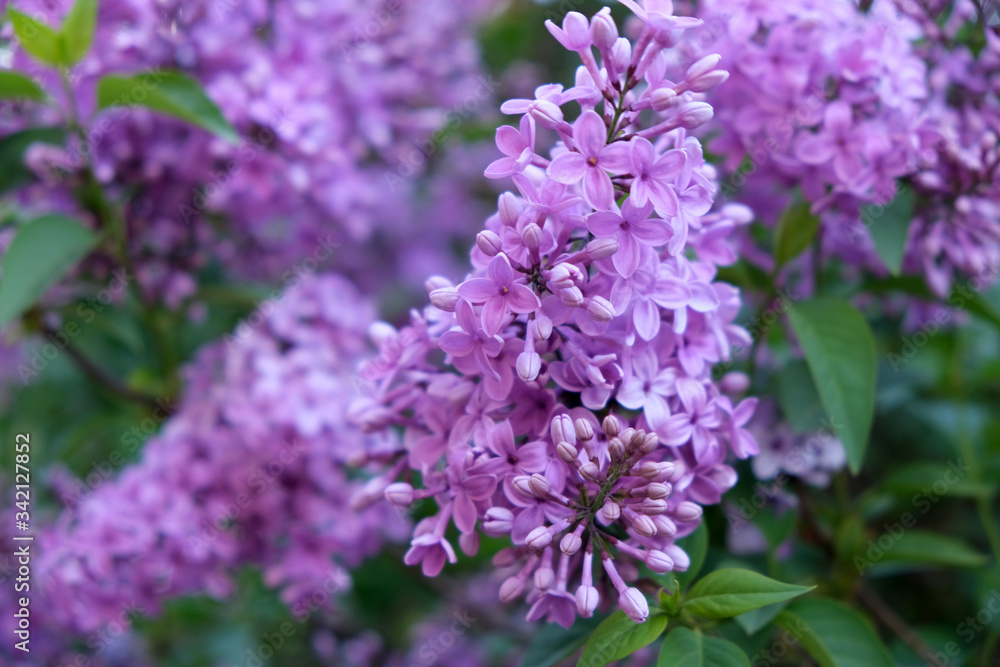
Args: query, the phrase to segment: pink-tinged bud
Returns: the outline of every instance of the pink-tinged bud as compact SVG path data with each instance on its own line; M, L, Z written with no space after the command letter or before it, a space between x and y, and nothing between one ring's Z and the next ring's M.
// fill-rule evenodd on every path
M563 441L557 445L557 452L560 458L567 463L571 463L578 459L578 450L572 445L567 442Z
M498 211L501 222L506 226L514 227L523 209L523 205L516 195L510 192L505 192L498 197Z
M502 251L502 243L500 238L496 233L489 230L482 230L477 236L477 246L486 256L493 257Z
M548 547L552 541L552 535L546 526L539 526L531 531L526 538L525 544L532 549L542 550Z
M674 517L678 520L684 522L688 522L695 521L701 518L703 511L701 506L689 501L683 501L678 506L673 513Z
M477 554L480 546L480 539L478 531L469 533L461 534L459 538L459 544L462 551L466 556L472 557Z
M547 478L540 474L536 473L529 478L529 486L534 494L540 498L547 497L551 490L551 485Z
M685 79L689 81L697 78L707 73L716 69L722 59L721 54L712 54L704 57L692 64L686 71Z
M396 328L386 322L376 321L371 324L368 329L368 338L377 346L382 346L383 344L396 338L398 332Z
M658 482L654 482L647 485L646 488L647 497L653 499L664 499L670 496L672 489L669 484Z
M549 339L553 332L553 325L550 318L540 313L536 313L536 318L529 323L529 326L535 326L535 337L537 341L544 341Z
M571 11L564 17L561 30L550 20L545 21L545 26L549 31L564 48L573 51L582 51L590 47L591 41L589 26L586 18L578 12Z
M602 479L602 475L599 467L593 462L586 462L580 468L580 474L585 479L592 482L600 482Z
M540 590L546 590L550 588L554 582L555 578L555 571L550 567L542 565L534 573L534 582L536 587Z
M546 100L534 100L529 107L529 113L534 120L547 129L554 130L560 127L565 123L563 113L560 107L553 103Z
M637 446L637 450L644 456L649 454L655 450L659 444L659 437L655 432L651 432L644 435L641 442Z
M616 501L610 500L607 500L599 511L600 517L607 523L611 523L618 520L621 515L621 508Z
M684 550L675 544L671 544L663 549L674 562L674 570L679 571L686 571L690 566L691 562L689 557Z
M588 618L592 616L594 611L599 604L600 598L598 591L594 586L581 585L577 590L575 595L577 608L581 616Z
M689 129L693 129L702 125L710 120L713 116L714 111L710 104L703 102L690 102L683 107L677 118L677 123L682 127Z
M637 432L635 428L631 427L627 427L619 433L618 438L625 444L626 448L630 446L634 437Z
M542 236L542 229L535 223L529 223L524 228L521 234L522 241L527 248L531 250L537 250L541 244Z
M619 37L612 48L612 59L616 68L620 72L626 72L632 55L632 44L627 38Z
M501 586L499 595L501 600L506 603L514 600L520 596L524 589L524 580L516 576L512 576L503 582Z
M610 438L618 436L621 431L621 422L613 415L609 414L602 420L602 431Z
M514 489L526 499L534 499L535 495L530 484L530 476L525 475L514 477L513 484Z
M559 292L559 296L563 304L569 307L580 307L584 305L585 300L582 291L576 286L570 288L561 290Z
M596 296L589 299L587 306L587 313L596 322L609 322L615 317L615 311L613 306L609 300L603 297Z
M611 257L618 251L619 247L618 242L612 239L595 239L587 244L586 250L590 258L595 261L606 259Z
M736 371L725 374L719 383L720 390L729 394L740 394L744 392L749 388L750 382L750 378L746 373Z
M594 45L602 52L612 48L619 36L617 27L613 19L610 15L610 8L604 7L591 19L591 34Z
M513 513L505 508L493 507L486 511L483 526L484 532L491 537L496 537L511 533L514 517Z
M653 109L661 112L667 110L675 104L677 95L673 88L666 87L662 87L652 91L649 95L650 103Z
M729 219L738 225L748 224L753 221L754 215L752 209L744 204L738 203L728 203L723 206L720 212L724 217Z
M625 446L621 439L614 437L608 442L608 450L612 461L618 463L624 460L626 452Z
M657 499L647 498L638 506L641 513L647 516L653 516L663 514L667 509L667 502L663 499Z
M388 501L399 506L408 506L414 501L414 492L413 488L409 483L399 482L388 485L385 491L385 496Z
M579 440L586 442L592 440L595 436L592 424L583 418L575 420L574 425L574 429Z
M637 514L631 518L631 525L634 531L639 535L645 537L651 537L657 534L657 528L651 517L640 514Z
M670 518L665 515L661 514L652 517L653 521L657 528L657 534L664 537L671 537L676 534L677 530L676 524Z
M436 289L430 293L430 302L437 308L446 312L454 312L460 297L455 287L445 287Z
M519 353L516 363L516 367L519 377L526 382L534 381L539 375L541 368L541 356L535 352L526 352Z
M585 280L585 275L581 269L575 265L567 262L561 262L551 269L548 273L548 284L554 289L567 289L575 286L581 283Z
M575 445L576 441L576 435L572 418L567 414L563 413L554 417L551 421L550 426L550 433L553 441L557 443L565 442L571 445Z
M425 282L425 290L430 293L437 289L450 287L454 287L453 282L442 276L436 275L428 278Z
M649 612L648 604L645 598L638 589L631 587L623 591L619 597L619 604L621 608L628 617L637 623L643 623L648 618Z
M647 552L645 561L649 569L658 574L664 574L673 570L674 565L673 561L665 552L658 550L651 550Z
M582 546L582 538L574 533L567 533L562 539L560 543L560 549L566 556L571 556L579 551Z
M725 82L729 77L729 72L725 70L715 70L696 79L688 82L688 89L695 93L705 92Z

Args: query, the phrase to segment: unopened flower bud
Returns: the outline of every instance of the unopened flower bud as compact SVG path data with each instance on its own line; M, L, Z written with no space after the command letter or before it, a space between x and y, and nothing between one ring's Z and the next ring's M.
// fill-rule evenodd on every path
M557 452L560 458L567 463L571 463L578 459L578 450L572 445L567 442L563 441L557 445Z
M663 499L646 498L639 506L639 511L646 516L653 516L663 514L667 509L667 502Z
M580 468L580 474L585 479L592 482L600 482L602 478L602 475L599 467L593 462L586 462Z
M725 82L730 76L728 71L724 70L714 70L694 80L688 82L688 89L693 92L699 93L708 91Z
M533 549L542 550L548 547L552 541L552 535L546 526L539 526L531 531L528 535L525 542L527 546Z
M534 571L534 582L536 587L541 590L546 590L550 588L554 582L555 578L555 573L552 567L542 566Z
M608 450L612 461L617 463L624 460L626 452L624 443L618 437L610 438L608 445Z
M587 313L596 322L609 322L615 317L615 311L613 306L609 300L600 296L590 297L587 303Z
M620 432L618 436L621 441L625 444L626 448L631 447L633 438L637 432L635 428L631 427L627 427Z
M612 48L619 36L617 27L613 19L610 15L610 8L605 7L592 18L591 23L591 34L594 45L602 52Z
M526 351L519 354L516 363L516 368L520 379L526 382L534 381L539 375L541 368L541 359L540 355L532 351Z
M453 287L454 285L452 281L440 275L435 275L426 279L424 284L426 292L430 293L437 289L449 287Z
M595 239L587 244L586 250L590 259L595 261L610 258L618 251L619 247L618 242L612 239Z
M516 576L512 576L504 581L501 586L499 595L502 602L510 602L520 596L524 589L524 580Z
M692 129L700 126L709 121L713 116L714 111L710 104L703 102L690 102L683 107L677 119L679 125L687 129Z
M646 563L650 570L659 574L664 574L673 570L674 565L673 561L665 552L653 549L647 552L646 559Z
M446 287L436 289L430 293L430 302L437 308L446 312L454 312L460 297L455 287Z
M541 244L542 236L542 229L535 223L529 223L524 228L521 234L522 241L527 248L531 250L537 250Z
M621 424L617 417L609 414L604 419L602 423L602 431L610 438L618 436L621 431Z
M667 516L663 514L652 516L653 521L657 528L657 534L664 537L671 537L676 534L677 530L676 524Z
M493 257L502 251L502 243L500 238L495 232L488 230L482 230L476 237L477 247L487 256Z
M618 71L623 72L628 68L632 53L632 47L631 43L627 38L619 37L612 48L612 59Z
M719 383L720 390L728 394L739 394L744 392L749 388L750 382L750 378L746 373L735 371L726 374L721 379Z
M621 515L621 508L616 501L608 499L599 511L601 518L607 523L611 523L619 519Z
M534 473L529 479L529 486L533 493L540 498L546 497L551 491L551 485L547 478L539 473Z
M659 444L659 436L654 432L650 432L643 435L641 442L636 447L639 452L644 456L649 454L654 451Z
M549 339L553 332L553 325L551 319L545 316L535 316L537 317L528 324L535 327L535 339L538 341L544 341Z
M380 346L389 341L393 340L398 334L397 329L388 323L380 321L376 321L371 324L368 329L368 337L376 346Z
M671 558L674 563L674 570L679 571L685 571L689 568L691 563L690 558L682 548L672 543L664 548L665 553Z
M529 113L534 120L547 129L554 130L558 128L565 122L563 113L560 107L553 103L546 100L534 100L529 107Z
M577 589L575 597L577 609L582 617L588 618L592 616L594 611L599 603L600 597L597 589L593 586L588 586L582 585Z
M702 515L703 511L701 506L689 501L685 501L680 503L673 513L674 516L680 521L684 522L697 521Z
M513 513L509 509L498 507L492 507L486 511L483 526L484 532L493 537L511 533L514 519Z
M580 288L574 286L570 288L561 290L558 293L563 304L569 307L580 307L584 305L585 301L583 294Z
M408 506L414 501L414 492L413 488L410 484L402 482L398 482L389 485L385 491L385 496L388 501L399 506Z
M725 81L729 75L728 71L716 69L721 60L721 55L713 54L704 57L690 66L686 72L685 79L688 89L694 92L705 92Z
M561 262L551 269L548 273L548 284L554 290L571 288L584 281L585 276L579 267L573 264L566 262Z
M530 484L530 477L526 475L515 476L513 482L513 486L515 490L527 499L533 499L535 496Z
M573 51L581 51L590 47L591 39L588 22L585 16L579 12L571 11L566 14L563 20L562 27L560 31L550 19L544 23L552 35L567 49Z
M569 414L564 413L554 417L551 421L550 426L550 433L553 441L557 443L566 442L572 445L576 443L576 434L574 428L573 421Z
M594 437L594 431L591 423L583 418L575 420L574 425L574 429L579 440L586 442L592 440Z
M578 552L582 546L582 538L574 533L567 533L562 539L560 543L560 549L565 555L570 556Z
M657 528L651 517L641 514L637 514L632 517L630 523L634 531L639 535L645 537L651 537L657 534Z
M513 227L517 222L520 215L523 210L523 206L517 196L510 192L505 192L498 197L498 211L501 222L506 226Z
M654 482L646 485L646 494L648 498L655 499L663 499L669 497L671 493L671 485L659 482Z
M670 108L676 102L677 94L672 87L661 87L649 93L650 103L653 109L657 111L664 111Z
M648 604L645 598L638 589L631 587L623 591L619 597L619 604L621 608L628 617L637 623L643 623L648 617L649 613Z

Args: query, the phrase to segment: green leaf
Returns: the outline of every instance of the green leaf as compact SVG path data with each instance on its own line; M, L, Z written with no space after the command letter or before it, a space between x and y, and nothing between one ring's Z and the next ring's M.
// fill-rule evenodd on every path
M3 273L0 279L0 329L24 313L50 286L56 283L82 259L97 242L98 236L73 219L59 214L53 214L40 217L21 228L14 238L4 256Z
M604 618L595 616L590 618L578 617L574 623L568 630L554 623L548 623L534 635L521 661L522 667L552 667L567 658L584 645L591 634Z
M893 663L887 650L866 620L845 604L828 599L813 598L795 602L777 616L776 622L791 634L821 667L893 667Z
M877 362L874 338L868 325L861 313L845 300L828 297L821 297L791 305L789 312L790 321L802 347L815 384L831 425L845 448L850 469L856 474L859 470L864 457L874 414Z
M774 252L777 271L785 264L799 256L812 243L820 224L819 217L810 212L810 203L803 201L792 203L785 211L779 220L775 234Z
M778 614L782 610L787 606L787 602L781 602L764 606L737 616L732 619L744 630L748 636L752 635L771 623Z
M68 67L80 61L90 49L94 35L97 17L97 0L76 0L64 19L59 34L62 46L63 65Z
M901 184L894 199L885 207L875 204L866 205L862 211L862 218L866 223L878 254L892 275L900 275L910 223L913 217L916 196L913 189Z
M693 532L675 543L687 553L691 562L687 570L683 572L672 573L679 583L681 590L693 582L702 568L708 549L708 532L705 522L701 522Z
M717 619L733 617L763 606L783 601L806 593L813 588L779 582L751 570L731 568L714 571L699 581L693 586L681 608L704 618Z
M881 487L886 491L908 499L916 494L922 493L925 488L932 488L935 484L934 494L966 498L989 497L996 491L997 483L975 482L969 479L968 471L963 470L964 462L960 456L955 462L917 462L889 473Z
M889 536L894 540L889 549L884 549L880 562L901 562L953 567L979 567L989 560L986 556L977 552L965 543L952 537L922 530L908 529L897 523L888 527L880 537ZM906 532L897 533L898 537L893 535L893 530ZM881 548L877 537L873 543Z
M39 142L55 145L63 145L65 141L65 130L58 127L38 127L24 130L10 134L0 139L0 173L4 174L0 181L0 194L10 191L34 181L36 176L24 165L24 153L31 144Z
M197 81L179 72L158 70L129 76L109 75L100 79L97 86L98 109L104 109L115 106L129 106L138 105L184 120L209 131L234 144L238 142L240 137L215 104L205 93Z
M63 65L62 46L59 34L46 24L8 6L8 14L19 42L24 50L31 56L42 63L56 67Z
M652 643L664 630L669 620L667 615L653 610L644 623L635 623L620 610L612 614L600 624L588 640L577 667L602 667L613 661L619 660Z
M736 645L724 639L704 635L701 632L684 627L677 627L669 633L662 646L657 665L661 667L749 667L750 663L744 652Z
M2 69L0 73L0 99L14 99L38 101L44 101L46 96L42 88L32 79L28 76L17 71Z
M777 375L777 390L778 398L784 417L795 432L802 434L816 432L822 428L825 411L806 362L802 360L795 360L786 364Z

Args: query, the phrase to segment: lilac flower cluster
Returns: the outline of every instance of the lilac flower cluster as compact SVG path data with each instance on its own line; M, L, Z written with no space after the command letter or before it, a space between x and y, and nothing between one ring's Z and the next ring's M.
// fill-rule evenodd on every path
M359 451L379 449L386 435L365 435L345 422L345 407L357 390L350 380L358 356L366 350L365 333L373 311L345 279L332 275L308 278L289 290L266 321L241 338L207 348L190 367L185 400L162 432L144 446L141 460L93 490L60 482L61 496L74 499L40 542L45 547L35 565L44 598L60 601L47 605L61 626L89 633L120 614L125 604L134 604L153 615L165 597L200 591L223 597L230 589L229 573L244 563L261 567L266 584L282 589L282 598L293 608L322 582L334 582L327 598L350 585L346 570L379 549L385 536L403 537L408 523L387 504L360 513L347 506L357 484L346 475L345 462Z
M21 202L33 208L75 210L71 194L90 152L96 175L113 199L129 200L126 214L133 262L139 269L139 282L176 306L197 288L191 275L214 260L239 276L269 280L314 250L318 239L334 234L340 244L382 238L381 256L403 247L422 232L399 215L416 191L414 176L420 173L461 119L473 113L492 96L494 83L480 74L474 27L493 1L415 3L392 0L371 3L358 0L281 2L208 0L155 2L101 1L94 50L73 70L73 92L89 132L87 145L71 138L65 148L38 144L28 151L27 163L44 177L24 195ZM137 89L128 107L94 116L96 80L105 74L159 69L179 69L197 80L242 135L235 147L178 121L156 116L136 105L149 93ZM29 104L13 107L0 120L3 135L29 126L63 124L68 101L60 98L57 77L17 50L13 66L34 74L59 101L60 111ZM17 8L55 24L70 4L69 0L20 0ZM339 267L382 285L388 273L370 271L371 259L358 252L340 258ZM148 80L153 89L158 84L155 73ZM2 36L11 37L9 22Z
M499 592L505 602L527 593L529 621L547 618L568 627L578 614L590 616L609 593L632 619L643 622L649 613L645 598L634 585L641 564L659 573L686 569L690 559L674 542L698 526L703 504L716 503L737 477L725 461L730 451L742 459L758 452L754 439L743 427L754 413L754 398L735 404L711 379L711 366L729 357L731 344L748 342L747 332L732 323L742 303L737 288L715 280L716 266L736 259L725 238L734 227L750 221L745 207L733 206L709 214L717 187L698 141L687 132L710 120L713 111L701 95L728 77L712 55L679 72L668 71L671 47L697 20L673 16L663 3L626 3L644 23L635 42L622 37L606 8L589 20L571 11L560 26L546 23L552 35L582 60L574 86L543 85L532 99L508 100L501 111L521 117L517 126L500 127L495 138L503 156L486 168L487 177L511 177L518 191L503 193L470 255L476 271L457 284L437 275L427 281L431 304L400 330L381 323L371 333L380 353L361 372L373 391L353 404L350 415L367 431L403 430L396 451L374 450L363 461L386 460L387 470L371 479L355 500L357 507L385 498L402 507L433 497L439 511L417 524L405 561L432 577L458 558L448 532L454 523L462 552L476 554L480 535L509 535L514 545L498 554L493 563L508 575ZM535 149L543 136L558 138L547 157ZM580 114L570 122L563 109L574 102ZM594 578L595 559L608 577Z

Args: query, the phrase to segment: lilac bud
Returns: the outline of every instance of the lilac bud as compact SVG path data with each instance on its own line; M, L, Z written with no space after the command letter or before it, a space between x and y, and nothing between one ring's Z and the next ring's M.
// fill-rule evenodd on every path
M430 293L437 289L445 288L454 286L453 282L442 276L436 275L428 278L425 282L425 290Z
M536 587L541 590L546 590L550 588L554 582L555 578L555 572L551 567L541 566L534 572L534 582Z
M557 445L557 452L561 459L570 464L578 458L578 450L572 445L567 442L563 441Z
M521 233L522 241L527 248L531 250L537 250L541 244L542 236L542 229L535 223L528 223Z
M585 442L592 440L594 437L594 431L591 423L583 418L575 420L574 424L574 428L577 438Z
M627 38L621 37L616 40L612 50L612 59L618 71L623 72L627 71L632 54L632 44Z
M379 346L395 338L398 334L396 328L386 322L376 321L371 324L368 329L368 336L375 345Z
M618 242L612 239L595 239L587 244L586 250L590 258L595 261L610 258L618 251L619 247Z
M753 221L754 215L752 209L744 204L738 203L728 203L723 206L720 212L725 217L731 220L738 225L748 224Z
M581 51L590 47L591 41L589 26L586 18L578 12L571 11L564 17L561 31L550 19L545 22L546 27L562 46L571 51Z
M511 533L514 518L513 514L509 509L498 507L491 507L486 511L483 523L483 528L487 535L495 537Z
M539 375L541 368L541 356L535 352L526 351L519 354L516 363L518 375L523 381L527 382L534 381Z
M601 518L607 523L611 523L619 519L621 515L621 508L616 501L608 499L599 511Z
M539 526L531 531L526 538L525 542L528 547L538 550L542 550L548 547L552 541L552 534L546 526Z
M565 555L570 556L578 552L582 546L582 538L574 533L567 533L562 539L560 543L560 549Z
M615 317L615 311L613 306L609 300L600 296L596 296L589 299L587 306L587 313L595 322L609 322Z
M685 571L689 568L691 563L690 558L682 548L674 544L672 544L665 547L664 550L674 563L674 569L677 571Z
M501 222L506 226L514 227L523 209L522 204L515 194L509 192L505 192L498 197L498 211Z
M604 7L591 19L591 33L593 42L596 47L603 52L613 47L619 35L617 27L613 19L610 15L610 8Z
M569 307L582 307L585 301L583 294L580 288L574 286L570 288L561 290L558 292L562 303Z
M486 256L493 257L502 251L502 243L500 238L496 233L489 230L482 230L477 236L476 241L478 247Z
M581 585L577 590L575 595L577 608L581 616L588 618L592 616L594 611L599 603L600 597L597 589L593 586Z
M631 518L631 526L638 535L645 537L651 537L657 534L657 529L656 525L650 517L641 514L637 514Z
M535 473L529 479L529 487L535 495L541 498L546 497L551 491L551 485L547 478L541 474Z
M686 72L685 79L688 89L694 92L704 92L724 82L729 76L727 71L717 69L722 57L718 54L713 54L705 57L691 65Z
M694 92L705 92L725 82L729 77L729 72L725 70L715 70L696 79L688 82L688 89Z
M676 534L677 530L676 524L670 518L663 514L652 516L653 521L657 528L657 534L666 537L671 537Z
M459 540L459 544L462 551L466 556L472 557L477 554L480 546L480 538L478 532L473 532L469 533L460 534Z
M654 451L659 444L659 437L654 431L643 435L642 441L636 445L637 450L644 456L649 454Z
M637 431L632 427L627 427L619 433L618 437L623 443L627 448L632 445L632 441Z
M524 580L516 576L512 576L503 582L501 586L499 595L502 602L510 602L520 596L524 589Z
M662 551L653 549L647 552L645 561L649 569L658 574L664 574L673 570L674 563L666 553Z
M631 587L623 591L619 597L619 605L628 617L637 623L643 623L648 617L649 613L648 604L645 598L638 589Z
M617 463L624 460L626 451L625 446L621 439L614 437L608 442L608 450L612 461Z
M551 336L553 332L553 325L551 319L544 316L540 316L530 322L529 326L535 326L535 339L541 341L548 340Z
M662 112L670 108L676 102L677 94L673 88L667 87L663 87L653 90L649 95L651 105L654 110Z
M553 289L567 289L582 283L585 279L585 275L580 268L573 264L566 262L561 262L551 269L548 273L548 282Z
M399 482L388 485L385 491L385 496L388 501L399 506L408 506L414 501L414 492L413 488L409 483Z
M641 513L647 516L653 516L663 514L667 508L667 502L663 499L646 498L639 506Z
M430 293L430 302L437 308L446 312L454 312L460 297L455 287L445 287L436 289Z
M702 58L688 67L686 74L685 79L689 81L697 78L717 68L722 59L721 54L712 54Z
M682 501L674 511L673 514L679 521L686 522L695 521L701 518L703 511L701 506L689 501Z
M610 438L618 436L621 431L621 423L616 416L609 414L603 419L602 426L603 432Z
M671 485L659 482L654 482L646 485L646 493L648 498L655 499L663 499L669 497L671 493Z
M572 445L576 444L576 435L572 418L567 414L563 413L554 417L551 422L550 427L550 431L552 439L555 443L565 442Z
M548 129L554 130L562 126L565 122L563 113L559 106L546 100L534 100L529 107L529 113L534 120L544 127Z
M750 378L746 373L735 371L726 374L721 379L719 385L721 391L730 394L739 394L744 392L749 388L750 382Z
M528 475L521 475L514 478L513 482L513 486L515 490L527 499L534 499L535 495L530 483L531 479Z
M592 482L600 482L602 478L602 475L599 467L593 462L586 462L580 468L580 474L585 479Z
M713 109L710 104L703 102L692 102L685 105L682 109L677 119L677 123L682 127L689 129L695 128L709 121L713 116Z

